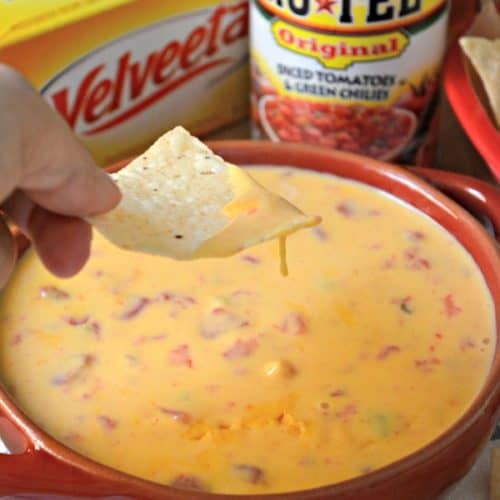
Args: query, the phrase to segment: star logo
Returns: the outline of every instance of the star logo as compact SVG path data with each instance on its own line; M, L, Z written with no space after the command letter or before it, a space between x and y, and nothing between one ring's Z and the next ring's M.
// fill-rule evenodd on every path
M330 12L328 13L333 14L333 7L337 2L337 0L315 0L317 5L316 10L317 14L318 13L324 10L325 11Z

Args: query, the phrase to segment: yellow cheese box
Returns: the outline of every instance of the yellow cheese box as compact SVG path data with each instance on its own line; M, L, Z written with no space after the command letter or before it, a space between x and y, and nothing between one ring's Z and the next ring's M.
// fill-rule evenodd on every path
M38 89L50 105L61 114L93 154L99 164L105 165L142 151L158 136L175 125L183 125L196 135L203 135L245 117L248 113L249 90L248 65L248 2L244 0L185 0L181 2L160 0L0 0L0 61L15 67Z

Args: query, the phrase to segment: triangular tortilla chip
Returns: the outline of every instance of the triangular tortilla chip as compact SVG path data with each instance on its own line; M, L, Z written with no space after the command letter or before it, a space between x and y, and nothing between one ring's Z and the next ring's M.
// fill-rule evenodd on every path
M496 121L498 127L500 127L500 39L492 40L476 37L462 37L460 40L460 45L470 60L481 79L484 88L488 97L490 106Z
M122 193L122 199L119 205L109 213L88 219L109 240L122 248L184 260L208 257L222 257L232 255L245 248L319 223L319 217L308 216L285 200L267 191L243 170L225 162L200 141L192 136L182 127L177 127L156 141L147 151L118 172L112 175Z

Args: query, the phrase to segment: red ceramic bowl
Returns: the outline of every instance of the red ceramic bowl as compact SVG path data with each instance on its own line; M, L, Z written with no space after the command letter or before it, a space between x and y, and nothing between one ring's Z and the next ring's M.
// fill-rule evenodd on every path
M498 246L485 230L468 212L417 176L424 176L491 222L491 228L500 234L500 191L480 181L455 174L423 169L414 169L417 175L401 168L359 156L306 146L245 141L227 141L210 144L214 150L229 161L242 165L249 164L289 165L330 173L360 181L386 191L413 205L434 219L457 238L473 257L483 273L495 302L496 316L500 319L500 258ZM37 494L52 499L57 496L94 498L116 496L141 499L224 499L230 496L179 491L135 478L98 464L61 445L34 425L17 407L4 391L0 390L0 434L15 455L0 455L0 495ZM488 440L497 420L500 401L500 347L497 347L495 359L486 383L465 415L436 440L413 454L390 465L361 477L333 485L295 493L268 495L273 499L301 500L316 499L357 500L425 500L434 498L448 486L467 472ZM245 496L250 499L263 497ZM500 336L500 324L496 335Z
M488 165L498 181L500 181L500 131L495 126L492 119L488 114L478 96L467 61L457 41L452 44L447 56L444 67L444 87L450 103L457 117L468 136Z

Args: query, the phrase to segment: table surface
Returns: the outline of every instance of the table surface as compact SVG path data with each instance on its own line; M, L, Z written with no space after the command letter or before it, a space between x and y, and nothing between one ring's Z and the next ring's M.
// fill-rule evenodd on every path
M443 91L442 92L438 111L439 115L439 130L435 163L431 167L457 172L468 175L496 184L494 177L486 164L470 141L457 120ZM246 139L250 137L250 128L248 120L246 120L209 135L206 139Z

